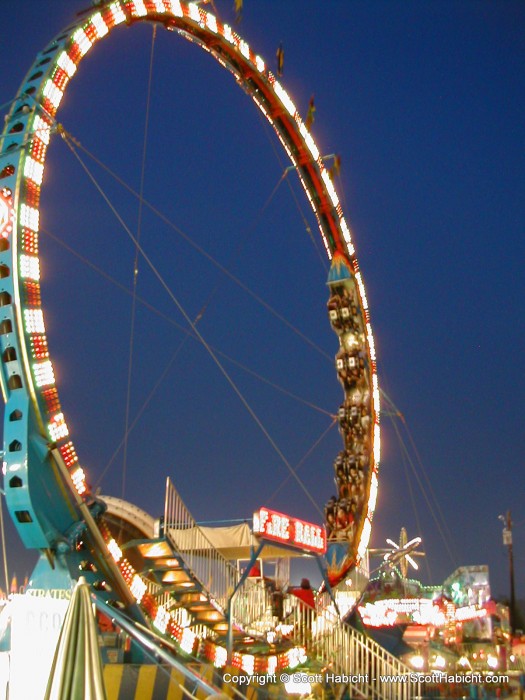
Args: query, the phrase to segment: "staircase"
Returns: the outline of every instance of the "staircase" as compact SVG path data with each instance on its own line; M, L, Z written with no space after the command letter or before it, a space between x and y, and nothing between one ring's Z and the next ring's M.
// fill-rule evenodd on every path
M241 574L235 566L218 552L199 527L170 480L167 479L164 521L164 537L178 561L186 579L182 584L177 595L178 600L194 617L197 623L206 624L219 634L226 632L228 624L228 609L230 598L239 585ZM233 625L237 632L249 635L261 635L274 628L275 620L272 614L271 597L263 582L259 580L246 579L243 584L241 594L237 595L232 610ZM194 586L190 590L190 580Z
M373 640L364 634L341 622L332 605L326 597L315 610L300 603L292 609L286 619L286 623L294 626L293 640L296 645L304 647L309 659L317 661L325 674L325 678L337 691L336 695L342 694L343 688L349 688L352 697L371 698L378 700L413 700L421 697L421 683L413 680L415 673Z
M372 698L376 700L412 700L421 697L421 683L413 680L415 676L413 672L369 637L342 623L329 596L319 596L315 610L307 606L293 596L287 597L284 614L284 623L289 632L285 638L296 647L303 647L310 662L322 670L329 685L333 684L335 697L342 695L342 689L348 689L352 698ZM196 522L173 485L168 478L165 505L163 541L169 545L166 558L177 562L171 592L175 592L179 605L191 613L197 625L205 625L218 636L225 634L228 627L228 606L233 593L238 589L242 573L216 550ZM233 627L237 634L263 637L267 632L275 630L277 621L272 612L271 598L263 582L258 580L246 579L232 600L231 609Z

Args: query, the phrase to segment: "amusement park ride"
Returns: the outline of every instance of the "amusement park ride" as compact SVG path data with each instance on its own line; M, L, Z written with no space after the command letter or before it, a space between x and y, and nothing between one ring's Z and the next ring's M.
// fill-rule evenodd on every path
M196 693L210 695L222 687L216 675L228 668L260 676L295 668L330 669L339 674L366 674L374 668L374 679L348 681L356 697L409 698L418 692L418 683L384 683L379 676L405 673L405 667L366 637L343 623L341 617L348 611L349 581L354 605L359 594L358 577L366 574L367 554L376 499L380 450L379 397L375 351L366 294L350 233L332 178L314 139L285 88L260 56L234 31L199 4L180 0L114 0L95 4L56 36L37 56L10 107L0 145L0 338L2 390L5 402L3 475L6 504L24 546L42 552L29 585L29 592L65 590L83 576L101 616L133 638L128 658L140 664L152 656L195 682ZM328 319L340 342L334 365L345 396L337 414L343 446L334 463L337 494L327 502L325 528L262 508L255 514L253 530L227 534L198 526L172 484L168 482L164 518L158 522L133 505L115 498L95 496L79 461L61 405L47 341L40 283L39 244L39 206L50 139L67 136L58 119L60 104L81 63L99 41L142 22L155 23L204 50L231 74L271 125L298 176L315 217L330 266ZM251 575L257 560L264 560L266 551L285 560L294 553L315 555L324 578L324 592L310 605L296 595L283 598L277 574L271 586L264 577ZM409 559L412 544L405 541L389 556L391 564ZM194 658L219 670L211 679L202 680ZM233 563L242 558L247 564L243 571Z

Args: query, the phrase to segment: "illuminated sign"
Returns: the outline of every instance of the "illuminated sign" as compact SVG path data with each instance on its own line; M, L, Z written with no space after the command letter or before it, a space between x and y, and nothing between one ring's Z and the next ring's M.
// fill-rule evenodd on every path
M472 604L471 606L467 606L457 609L455 614L456 620L461 621L473 620L473 619L486 617L488 613L485 608L478 608Z
M426 625L430 624L439 627L443 626L446 622L446 616L432 600L420 598L408 598L406 599L382 599L359 606L359 610L364 624L372 627L389 626L408 621L421 625Z
M326 535L324 527L309 523L263 507L253 515L253 532L260 537L292 547L319 554L325 554L327 546L326 541Z

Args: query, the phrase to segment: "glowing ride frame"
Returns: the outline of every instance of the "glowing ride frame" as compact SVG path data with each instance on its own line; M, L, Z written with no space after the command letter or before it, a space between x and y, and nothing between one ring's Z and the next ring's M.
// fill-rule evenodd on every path
M338 580L364 557L369 540L376 497L380 451L379 432L379 396L374 345L365 290L348 227L333 182L314 141L287 92L258 55L228 26L198 5L176 0L115 0L93 9L62 32L39 54L23 82L6 119L0 147L0 186L2 190L2 233L0 239L0 319L1 383L5 404L3 472L8 509L26 547L45 550L50 554L73 548L82 523L73 499L65 496L59 467L49 448L52 443L68 471L75 491L85 500L92 496L77 456L59 400L54 371L48 348L40 292L40 269L38 253L40 189L43 181L46 152L52 134L59 129L55 117L66 89L79 64L95 43L120 25L141 21L156 21L207 51L233 75L271 124L297 172L318 223L327 256L343 264L355 282L358 306L362 321L371 400L370 460L365 497L365 509L352 541L338 542L348 553L338 565ZM164 619L125 558L117 562L123 577L152 618ZM166 628L181 642L182 631ZM275 660L275 667L282 668L283 660ZM104 534L112 552L116 549Z

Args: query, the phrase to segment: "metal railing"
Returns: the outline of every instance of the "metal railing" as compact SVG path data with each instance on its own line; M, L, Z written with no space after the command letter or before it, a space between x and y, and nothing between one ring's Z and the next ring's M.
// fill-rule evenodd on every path
M320 662L328 675L333 674L334 683L339 689L343 683L362 697L377 700L413 700L421 695L421 683L412 680L415 674L395 657L369 637L342 623L328 595L319 596L315 609L309 607L293 596L287 596L284 605L284 627L290 631L286 636L296 645L304 648L308 657ZM226 616L229 600L238 586L241 575L237 568L220 554L199 527L168 478L164 521L165 535L195 579L199 581L203 589ZM276 628L276 619L273 615L271 596L263 582L247 579L232 600L232 617L235 623L250 634L262 634Z
M235 566L218 552L198 525L186 506L169 478L167 482L164 521L164 534L191 574L201 585L204 593L209 595L211 601L226 617L229 600L239 584L241 574ZM246 580L243 585L242 592L234 597L232 608L233 621L249 633L263 633L274 625L274 619L271 613L271 597L262 581Z
M297 605L293 606L286 619L286 624L293 627L292 637L295 644L304 648L308 657L315 659L322 663L327 680L339 688L348 686L361 697L377 700L413 700L421 696L421 683L413 680L415 673L372 639L343 623L331 608L313 609L298 601Z

